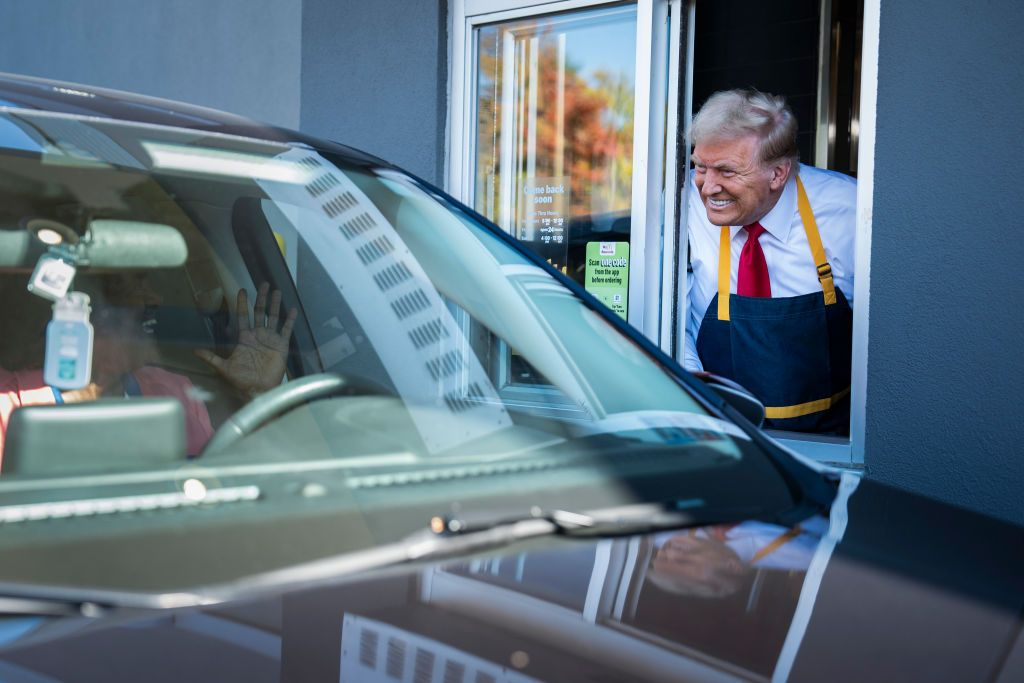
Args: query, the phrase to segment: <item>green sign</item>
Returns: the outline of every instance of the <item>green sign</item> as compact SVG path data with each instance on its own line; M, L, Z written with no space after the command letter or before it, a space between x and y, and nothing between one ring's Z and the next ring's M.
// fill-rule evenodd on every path
M585 289L612 310L625 319L627 315L629 260L629 242L588 242L586 250Z

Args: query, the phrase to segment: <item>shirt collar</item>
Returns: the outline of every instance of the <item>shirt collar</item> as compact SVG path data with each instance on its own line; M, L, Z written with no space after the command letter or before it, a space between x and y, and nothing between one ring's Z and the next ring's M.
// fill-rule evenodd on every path
M773 208L759 221L768 233L781 242L787 242L793 225L793 217L797 209L797 199L796 180L800 166L798 162L794 167L795 172L791 173L781 195ZM731 226L730 237L735 237L737 233L744 226Z

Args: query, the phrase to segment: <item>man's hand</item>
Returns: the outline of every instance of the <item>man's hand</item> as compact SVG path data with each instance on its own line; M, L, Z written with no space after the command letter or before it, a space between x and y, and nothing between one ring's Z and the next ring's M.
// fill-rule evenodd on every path
M195 352L198 357L210 365L237 389L250 396L274 388L280 384L285 372L289 343L297 313L296 309L290 309L279 331L277 330L281 303L281 293L277 289L271 294L269 310L266 305L269 286L265 281L259 287L253 311L254 322L249 320L247 292L243 289L238 291L236 312L238 319L239 336L237 345L226 360L207 350L200 349Z

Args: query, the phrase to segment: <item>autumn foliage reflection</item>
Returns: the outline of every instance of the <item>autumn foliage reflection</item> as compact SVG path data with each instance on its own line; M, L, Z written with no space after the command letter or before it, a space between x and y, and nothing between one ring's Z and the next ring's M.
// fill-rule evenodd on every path
M573 217L606 215L615 212L628 212L631 196L634 86L631 65L617 72L601 68L586 72L571 59L574 34L562 31L561 36L549 28L514 31L514 27L488 27L479 31L477 110L477 167L475 205L479 212L517 233L523 184L527 179L541 177L565 178L570 188L570 212ZM500 173L511 171L511 179L506 179L505 191L511 195L504 198ZM607 26L609 37L621 37L621 27Z

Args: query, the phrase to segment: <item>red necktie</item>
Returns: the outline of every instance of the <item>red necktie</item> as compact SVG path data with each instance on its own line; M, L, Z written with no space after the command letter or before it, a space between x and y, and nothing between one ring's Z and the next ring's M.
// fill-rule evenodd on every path
M771 297L771 288L767 265L763 251L759 242L759 238L766 229L759 223L754 223L743 228L749 234L740 255L737 278L737 294L742 296L757 297Z

